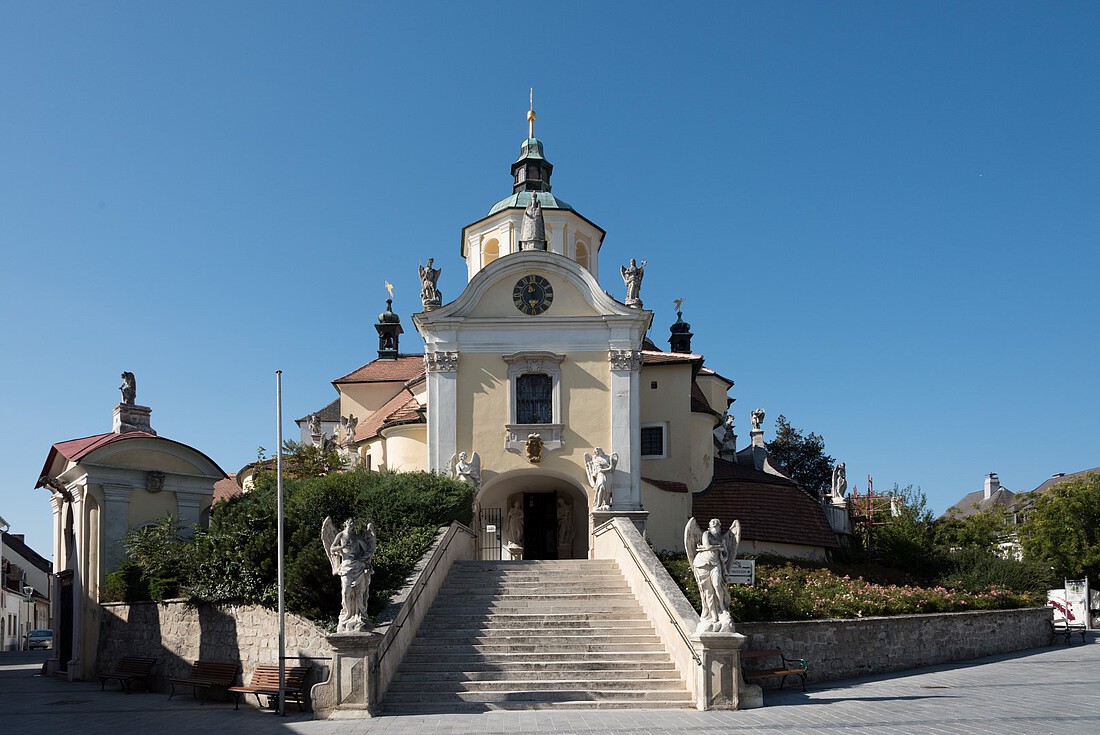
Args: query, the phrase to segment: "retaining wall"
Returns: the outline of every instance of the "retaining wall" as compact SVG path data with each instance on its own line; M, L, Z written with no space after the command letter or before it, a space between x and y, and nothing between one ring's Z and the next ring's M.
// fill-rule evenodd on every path
M153 688L165 692L168 678L186 676L192 663L199 659L223 662L239 662L242 666L241 682L248 682L257 664L278 664L278 614L259 606L189 606L183 601L170 601L165 603L103 603L97 667L100 672L111 671L122 656L149 656L157 658ZM304 657L301 662L289 660L286 665L310 665L314 667L308 680L310 684L326 680L332 652L321 629L301 617L286 614L285 655Z
M790 622L739 623L736 631L746 636L744 650L779 648L789 657L807 659L810 663L806 681L827 681L864 676L971 659L1049 645L1051 607L1025 609ZM777 679L764 682L769 686L779 686Z

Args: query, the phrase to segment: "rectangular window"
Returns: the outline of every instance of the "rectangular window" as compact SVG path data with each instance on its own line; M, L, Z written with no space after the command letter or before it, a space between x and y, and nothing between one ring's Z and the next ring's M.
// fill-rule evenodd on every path
M641 427L640 445L641 447L641 456L651 458L662 458L666 456L664 441L664 425L660 424Z
M550 376L545 374L526 374L516 377L516 424L547 424L553 422L552 380Z

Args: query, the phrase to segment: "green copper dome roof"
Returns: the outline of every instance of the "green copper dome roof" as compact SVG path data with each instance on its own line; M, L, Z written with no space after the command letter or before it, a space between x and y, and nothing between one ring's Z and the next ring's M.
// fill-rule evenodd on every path
M487 215L494 214L504 209L513 208L525 209L528 205L532 194L537 194L541 208L573 211L572 207L561 199L546 191L538 192L520 191L494 204Z

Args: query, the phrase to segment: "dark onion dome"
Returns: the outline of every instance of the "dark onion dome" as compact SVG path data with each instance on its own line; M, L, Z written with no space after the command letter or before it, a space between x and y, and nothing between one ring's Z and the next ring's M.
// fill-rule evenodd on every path
M392 299L387 299L386 301L387 307L385 311L379 315L378 322L382 324L396 324L400 323L400 319L398 315L392 311Z

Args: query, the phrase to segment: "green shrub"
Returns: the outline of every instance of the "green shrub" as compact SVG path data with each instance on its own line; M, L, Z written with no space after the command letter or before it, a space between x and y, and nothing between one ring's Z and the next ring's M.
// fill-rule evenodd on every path
M105 586L101 594L101 599L105 602L124 602L129 603L152 600L148 584L144 577L142 567L131 559L127 559L120 563L116 570L107 575Z

